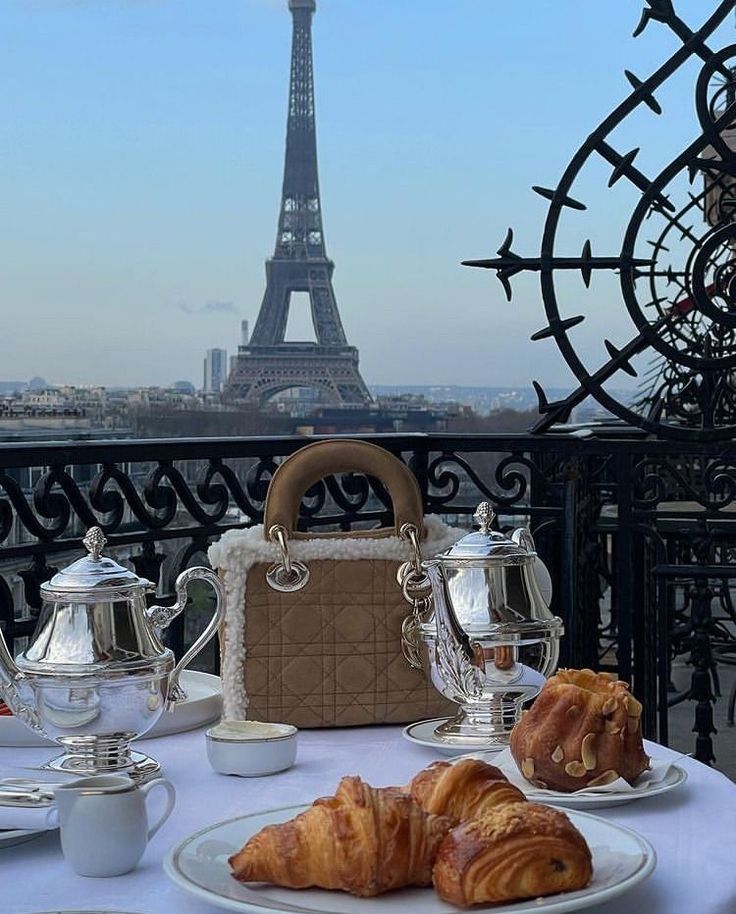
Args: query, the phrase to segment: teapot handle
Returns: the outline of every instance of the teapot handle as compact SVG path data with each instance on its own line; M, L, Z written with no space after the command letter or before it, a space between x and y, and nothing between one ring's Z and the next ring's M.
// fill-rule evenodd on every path
M184 654L176 665L170 676L166 703L167 711L177 701L185 697L179 685L179 678L181 673L191 661L206 645L213 637L224 620L225 606L225 597L223 584L217 574L208 568L197 566L185 570L177 578L175 586L177 600L174 606L168 607L157 605L148 608L147 617L150 623L161 630L167 627L175 617L179 615L186 605L188 585L194 580L206 580L214 590L216 597L216 606L215 611L207 626L197 639Z

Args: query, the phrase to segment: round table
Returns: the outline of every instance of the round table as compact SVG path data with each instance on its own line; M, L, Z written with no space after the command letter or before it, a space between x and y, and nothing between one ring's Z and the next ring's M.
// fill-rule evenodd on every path
M143 748L162 763L165 775L175 784L178 796L174 814L151 841L137 870L121 877L97 879L77 876L64 861L56 831L21 845L0 849L3 914L97 909L145 914L212 914L219 909L192 897L169 882L162 869L162 860L170 847L209 824L253 811L307 802L331 792L344 774L358 774L375 786L406 783L413 774L437 757L433 751L406 743L398 727L364 728L300 732L297 764L290 770L267 778L239 778L214 774L207 762L203 729L146 741ZM688 783L670 793L599 811L599 815L635 829L652 842L659 858L653 876L616 900L591 909L600 914L734 914L736 909L736 785L720 773L686 757L677 762L688 771ZM18 768L40 765L52 755L45 749L0 748L0 771L3 776L30 774ZM649 754L676 757L674 752L649 743Z

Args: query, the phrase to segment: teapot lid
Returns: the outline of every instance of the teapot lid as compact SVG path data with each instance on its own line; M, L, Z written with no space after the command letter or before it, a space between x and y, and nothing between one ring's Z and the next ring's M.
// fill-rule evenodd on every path
M491 529L491 525L496 516L490 502L481 502L474 515L479 524L479 530L471 532L436 557L441 561L458 562L498 562L502 564L521 564L536 557L535 546L531 535L527 529L521 528L514 530L510 537L500 532Z
M150 582L105 556L101 555L102 549L107 541L100 527L91 527L82 540L89 554L79 559L53 576L49 581L42 584L40 588L42 597L56 599L70 595L86 593L98 594L151 587Z

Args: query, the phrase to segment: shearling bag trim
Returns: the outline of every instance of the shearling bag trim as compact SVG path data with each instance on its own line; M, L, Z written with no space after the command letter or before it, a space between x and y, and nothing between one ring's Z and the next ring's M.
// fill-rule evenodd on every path
M246 623L245 601L248 571L256 564L278 562L281 556L278 546L265 540L262 524L247 529L227 531L207 552L212 567L217 569L223 581L226 595L225 626L222 672L223 690L223 720L245 719L248 700L245 690L244 665L245 661ZM400 562L408 560L411 556L410 546L405 540L394 536L382 538L343 537L290 540L289 553L292 559L307 563L316 560L339 560L344 561L368 559L386 560ZM467 532L444 524L437 517L427 516L424 521L426 536L422 544L423 557L428 558L448 548Z

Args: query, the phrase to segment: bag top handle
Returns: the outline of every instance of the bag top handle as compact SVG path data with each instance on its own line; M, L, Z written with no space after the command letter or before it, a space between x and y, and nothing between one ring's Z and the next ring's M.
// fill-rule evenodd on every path
M423 513L422 498L416 479L408 468L395 456L383 448L360 440L326 440L309 444L289 456L276 470L269 486L264 512L264 535L267 539L273 525L282 525L290 537L309 536L337 536L335 532L302 534L297 531L300 503L307 490L321 479L330 475L352 472L362 473L379 479L386 489L391 499L394 515L394 527L368 531L352 531L349 535L377 536L397 535L403 524L414 524L421 535L423 527Z

